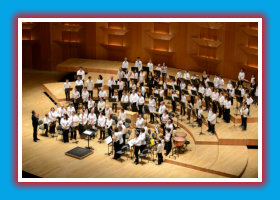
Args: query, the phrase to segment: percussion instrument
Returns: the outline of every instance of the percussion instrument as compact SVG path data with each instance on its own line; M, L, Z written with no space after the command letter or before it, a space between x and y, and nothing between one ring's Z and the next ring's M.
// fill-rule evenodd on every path
M183 147L185 143L186 139L181 137L174 137L173 142L174 143L176 147Z
M180 137L184 138L188 135L186 133L182 132L176 132L175 135L175 137Z

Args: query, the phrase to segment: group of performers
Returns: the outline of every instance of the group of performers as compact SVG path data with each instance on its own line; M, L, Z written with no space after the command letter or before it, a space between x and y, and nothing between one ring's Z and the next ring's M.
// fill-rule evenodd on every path
M215 126L217 117L222 118L226 123L230 123L230 111L233 104L233 99L237 96L241 106L240 111L242 122L241 126L243 131L247 129L247 118L250 112L250 105L257 102L258 91L255 77L252 76L249 89L245 89L243 85L245 78L245 73L242 68L239 74L237 83L233 82L230 79L225 87L223 76L217 74L211 83L209 74L208 76L205 70L200 78L197 74L190 74L188 70L183 71L179 70L175 76L169 76L170 83L167 76L167 67L165 63L159 64L154 68L151 59L145 67L138 56L132 71L129 71L129 65L126 57L117 74L117 80L114 80L113 76L107 81L108 93L104 88L104 79L100 74L95 84L90 76L85 80L85 72L81 66L77 73L77 79L70 98L71 83L67 79L63 86L65 92L66 100L72 102L66 107L62 104L56 111L53 106L43 119L45 135L54 134L58 122L62 129L63 133L63 140L65 143L69 142L69 132L70 134L70 140L77 140L77 131L81 136L86 129L95 130L99 129L100 135L99 140L103 140L110 135L114 143L114 159L118 159L120 155L116 154L126 143L127 123L125 110L131 110L138 113L138 117L135 125L135 136L132 141L132 146L134 146L135 164L139 163L138 154L146 149L149 137L147 124L143 118L143 114L150 114L150 119L149 123L155 123L159 118L162 131L162 135L159 134L156 139L157 143L158 164L161 164L163 160L162 153L164 148L166 151L166 157L172 149L172 134L175 129L173 122L177 109L177 105L180 105L180 115L185 116L187 111L187 119L195 118L199 127L202 126L203 119L208 122L208 132L215 135ZM33 110L32 117L34 132L38 125L38 116ZM172 112L168 112L165 101L171 101L172 108ZM117 111L117 102L121 103L121 108L118 116L113 116ZM93 98L93 90L96 88L98 92L98 97ZM34 141L38 141L37 130L34 134ZM208 111L207 119L203 115L203 111ZM205 103L205 110L203 110L203 99Z

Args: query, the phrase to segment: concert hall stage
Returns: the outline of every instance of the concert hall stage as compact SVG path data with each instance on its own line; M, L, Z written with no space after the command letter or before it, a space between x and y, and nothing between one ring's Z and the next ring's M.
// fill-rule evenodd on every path
M203 124L202 131L205 134L199 135L201 128L190 126L186 117L175 118L174 124L177 125L177 120L180 128L176 131L183 131L187 133L187 139L190 143L186 152L180 154L176 158L170 157L165 157L165 162L160 166L155 166L154 162L144 160L145 164L135 166L130 158L126 159L125 156L122 163L114 160L110 157L106 155L107 151L107 146L105 143L99 144L96 139L90 140L90 144L95 150L93 155L82 160L74 159L64 155L66 151L77 146L87 146L87 140L79 139L78 145L71 142L66 144L61 141L61 137L55 138L38 136L41 140L37 143L32 142L32 126L30 118L30 112L33 108L39 113L41 119L48 112L50 107L54 105L43 92L45 92L57 103L65 103L65 96L63 88L63 82L57 82L68 72L76 72L81 64L95 82L99 74L103 75L105 86L108 80L113 74L115 80L118 68L121 66L121 62L96 60L78 59L74 58L57 65L57 72L41 72L23 71L23 106L23 170L41 177L119 177L128 178L139 177L159 177L163 178L166 177L173 178L177 177L216 178L235 178L240 177L244 178L257 177L258 171L258 161L257 159L258 149L252 149L247 147L254 146L258 146L258 113L257 106L251 106L251 111L248 123L247 131L242 131L240 127L240 115L235 116L235 111L232 107L231 114L231 121L229 124L225 123L219 117L216 126L216 134L212 135L207 132L206 124ZM168 68L168 74L175 75L178 69L172 68ZM154 124L148 124L153 133ZM169 111L171 109L171 105L166 102ZM202 113L207 117L207 112ZM226 86L228 79L225 79ZM94 95L96 95L96 89Z

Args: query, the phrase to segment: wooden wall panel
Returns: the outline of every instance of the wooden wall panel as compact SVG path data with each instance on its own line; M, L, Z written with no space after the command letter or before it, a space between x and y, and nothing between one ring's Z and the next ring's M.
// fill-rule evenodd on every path
M219 23L218 25L214 23L159 23L147 22L137 23L129 22L125 23L113 22L109 23L105 22L100 22L96 23L79 23L82 28L77 32L68 32L61 29L61 23L39 23L30 31L23 31L24 38L38 41L36 42L25 42L23 45L23 67L46 70L55 70L56 65L68 58L73 57L95 59L122 60L126 56L130 62L134 62L139 55L145 65L151 57L155 65L165 62L168 66L183 69L187 69L200 72L204 70L211 74L219 73L226 77L235 79L242 66L247 71L246 76L247 79L253 73L257 74L257 56L244 49L244 47L253 48L257 48L257 37L249 31L257 29L257 23ZM216 42L214 46L209 46L205 39ZM80 42L68 44L64 41L79 41ZM125 30L116 34L113 32L116 30ZM116 49L109 45L117 45ZM159 33L165 37L158 36ZM246 32L246 28L251 30Z

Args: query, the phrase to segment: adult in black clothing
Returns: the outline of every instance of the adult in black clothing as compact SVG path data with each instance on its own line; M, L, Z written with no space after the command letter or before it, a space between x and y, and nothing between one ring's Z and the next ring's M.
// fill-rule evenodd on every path
M33 133L33 141L36 142L38 141L36 140L41 140L37 138L38 123L39 119L39 114L36 115L36 113L33 109L32 114L32 119Z

